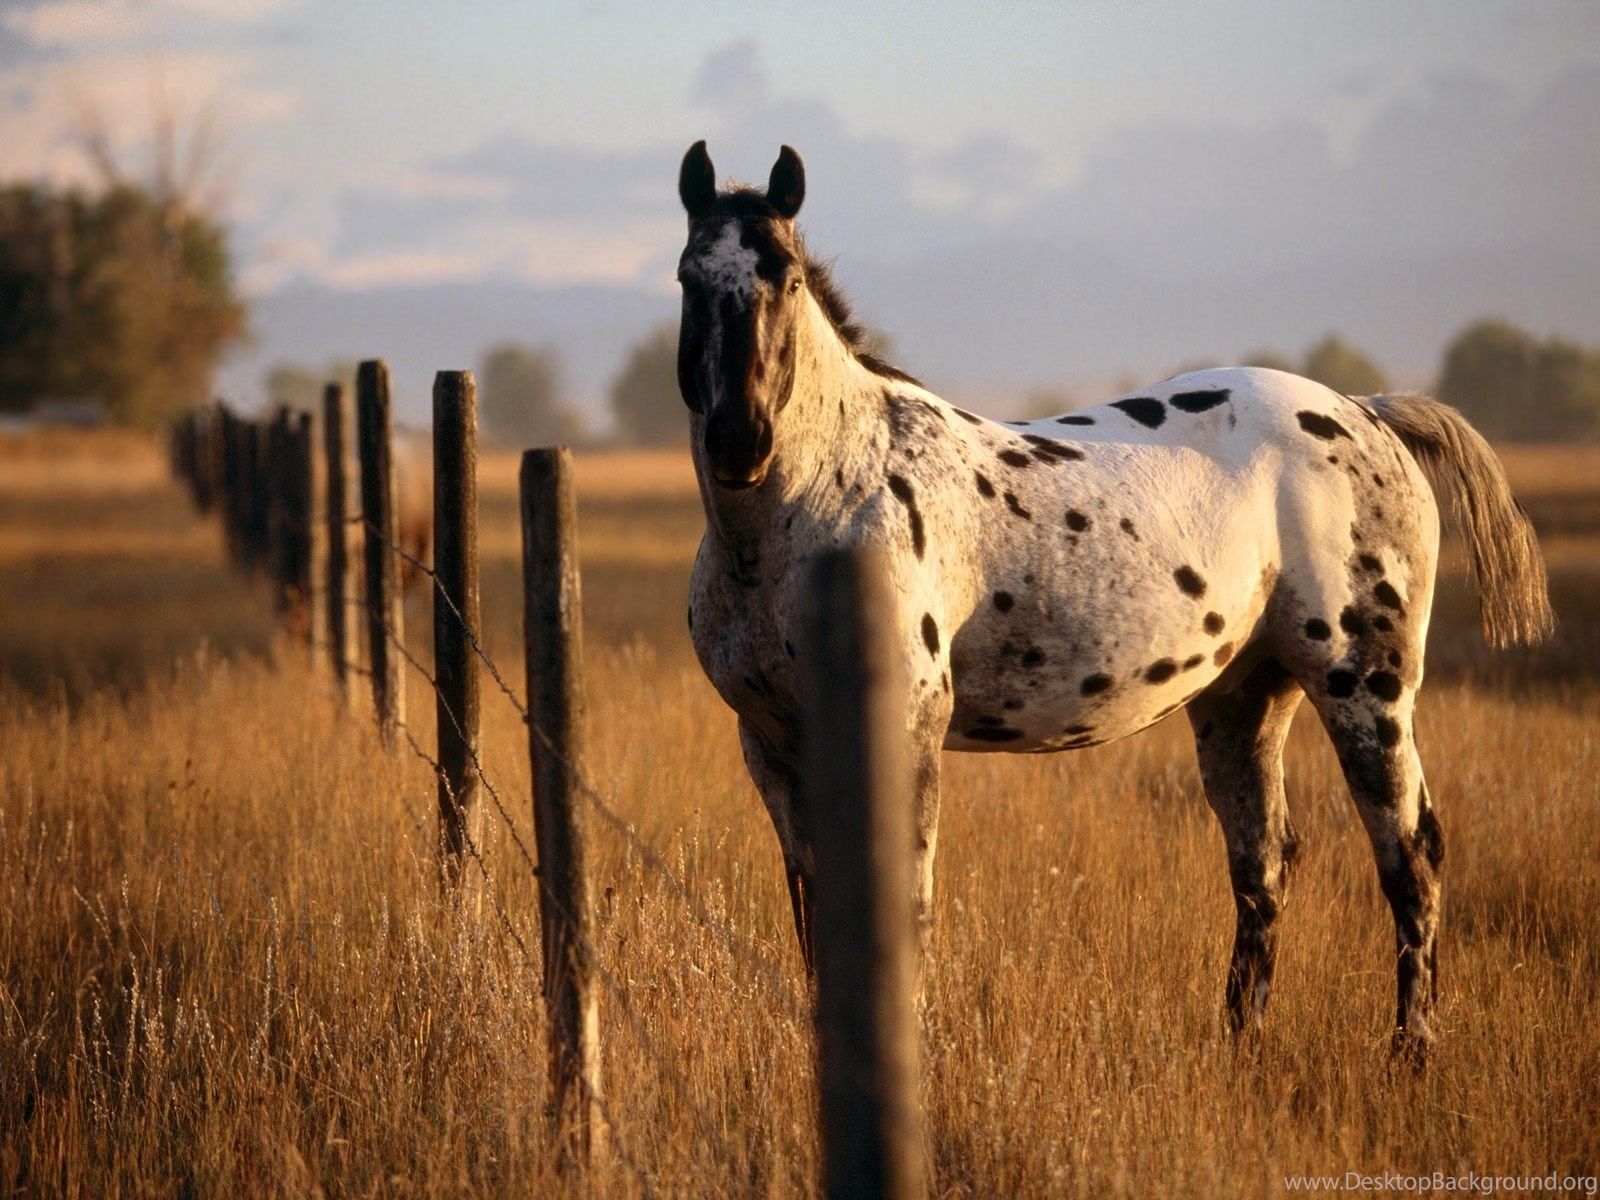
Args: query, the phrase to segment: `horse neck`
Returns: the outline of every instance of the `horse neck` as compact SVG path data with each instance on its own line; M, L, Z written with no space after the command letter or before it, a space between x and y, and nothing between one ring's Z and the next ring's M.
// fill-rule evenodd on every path
M770 524L787 519L797 508L818 508L836 502L835 472L844 464L884 444L887 434L881 395L884 381L861 365L813 298L797 329L795 380L788 404L777 417L776 452L768 482L753 492L728 494L712 486L705 488L713 521L730 539L759 535Z

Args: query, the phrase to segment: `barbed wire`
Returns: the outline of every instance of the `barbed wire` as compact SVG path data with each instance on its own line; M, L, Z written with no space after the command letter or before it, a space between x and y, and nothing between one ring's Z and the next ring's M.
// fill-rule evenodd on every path
M562 767L578 792L650 872L658 877L730 957L754 970L794 1015L804 1018L803 1000L789 980L769 960L745 945L743 935L699 901L662 853L640 836L635 825L597 788L555 742L510 684L446 589L436 570L361 514L347 518L345 524L359 524L392 553L433 582L434 595L448 611L492 681L546 753ZM666 1057L633 1005L630 994L554 892L539 881L537 865L481 759L435 677L385 619L380 622L385 637L409 667L419 673L435 696L437 707L461 739L472 770L505 825L544 902L551 903L567 923L577 946L610 996L637 1046L652 1060L660 1077L671 1080L679 1099L706 1139L731 1159L732 1147L699 1106L690 1102L688 1082ZM499 923L530 970L536 960L503 902L504 893L467 822L461 824L464 847L484 882L485 893ZM649 1178L630 1153L603 1099L579 1070L573 1073L580 1088L611 1131L614 1153L636 1179L644 1195L652 1195ZM412 726L398 718L394 724L410 751L428 766L449 795L455 787L441 762L424 748ZM407 797L402 797L407 816L423 843L433 840ZM353 589L344 606L370 613L370 600ZM326 600L328 588L314 584L303 593L309 601ZM374 674L370 668L346 660L345 671L371 679ZM332 644L310 637L308 645L327 654Z
M584 773L565 755L503 677L496 663L482 646L467 621L445 591L436 571L401 547L362 515L355 518L385 546L433 580L435 591L460 626L474 652L509 703L539 741L543 749L555 759L590 805L624 840L650 869L660 876L701 926L713 934L726 952L766 976L773 991L789 1006L792 1015L804 1017L802 1000L771 963L753 955L739 944L741 935L703 908L660 852L639 836L635 825L589 782ZM402 647L402 654L435 685L427 672L409 651ZM385 633L392 642L396 639L385 622Z
M607 966L597 947L582 933L574 915L552 890L538 885L542 901L552 904L566 923L579 948L626 1021L637 1045L648 1054L661 1076L672 1079L686 1111L690 1113L708 1141L719 1143L724 1152L731 1155L732 1147L705 1119L698 1107L689 1102L686 1080L666 1062L664 1055L632 1006L628 991ZM502 893L466 823L461 830L467 852L482 875L492 908L520 951L526 964L532 966L532 956L501 900ZM592 1089L580 1070L573 1074L588 1099L594 1103L616 1138L618 1151L649 1195L648 1181L621 1144L620 1134L606 1107L604 1099ZM421 745L410 725L399 719L395 723L413 753L427 764L448 791L451 785L445 767ZM409 651L402 650L406 660L438 692L437 681ZM473 755L472 768L487 791L497 796L479 760ZM523 855L535 880L539 874L523 848ZM455 717L441 695L440 704L455 724ZM509 815L496 803L503 819L510 823Z

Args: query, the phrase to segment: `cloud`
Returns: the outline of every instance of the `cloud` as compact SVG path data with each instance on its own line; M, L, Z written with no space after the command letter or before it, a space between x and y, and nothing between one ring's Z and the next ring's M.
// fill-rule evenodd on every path
M1109 131L1090 147L1075 178L1047 186L1039 156L1004 130L981 131L945 144L920 144L846 123L832 105L815 97L772 94L754 44L740 41L708 56L692 89L709 111L704 129L629 149L572 146L521 134L501 136L340 195L323 248L280 274L352 289L452 278L541 289L597 284L634 297L665 293L683 232L675 185L678 160L693 134L705 132L721 177L763 180L781 142L794 145L806 159L809 189L801 219L814 250L839 260L839 276L860 299L864 318L894 333L910 364L936 381L1018 386L1150 368L1269 343L1295 348L1332 326L1344 329L1402 371L1425 369L1445 335L1487 303L1542 326L1580 327L1600 306L1583 300L1582 272L1600 264L1600 235L1588 214L1600 186L1600 68L1573 70L1525 99L1472 75L1441 75L1401 98L1373 98L1370 120L1352 136L1300 118L1242 124L1206 118L1147 120Z
M125 161L144 150L159 112L170 111L186 122L208 113L222 130L280 122L298 109L296 93L260 81L252 58L240 51L183 51L152 58L135 51L98 53L64 63L34 64L0 69L0 119L8 130L4 176L44 178L60 184L82 184L94 181L94 174L80 147L86 114L103 125L114 152Z
M758 48L753 39L745 38L733 42L711 53L701 65L691 90L691 98L697 103L722 111L763 103L768 96L768 76Z

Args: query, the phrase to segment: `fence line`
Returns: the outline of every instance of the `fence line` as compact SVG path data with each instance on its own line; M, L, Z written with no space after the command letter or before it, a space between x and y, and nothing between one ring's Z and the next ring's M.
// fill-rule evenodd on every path
M506 829L539 898L545 998L550 1031L551 1117L569 1166L619 1160L647 1196L651 1184L605 1102L600 1080L598 987L704 1138L730 1161L735 1153L717 1123L694 1101L688 1079L657 1043L626 987L597 950L583 864L585 812L603 821L722 951L766 984L770 995L797 1020L809 1019L808 992L740 931L698 899L686 880L594 781L584 756L579 603L571 481L564 452L528 452L521 475L527 699L522 699L483 644L478 598L475 394L470 373L440 373L435 385L435 551L432 565L401 543L397 528L388 371L382 360L368 360L357 373L360 511L345 511L343 390L330 383L323 396L326 568L320 580L311 568L314 495L311 416L250 422L222 406L184 418L172 431L168 453L200 510L220 513L233 562L248 573L269 572L281 613L305 612L305 643L312 654L325 654L342 700L350 674L369 679L381 739L423 760L437 781L439 826L434 845L447 881L458 885L469 862L501 927L530 971L536 959L506 905L506 891L485 857L478 792ZM862 811L870 854L844 841L818 848L819 878L847 883L819 885L819 1009L824 1187L828 1194L910 1195L919 1190L922 1166L914 1090L917 1064L914 1012L901 1002L913 952L881 954L885 929L898 927L895 892L909 913L909 892L883 864L882 840L893 839L894 773L873 756L891 752L871 686L857 679L856 704L805 704L807 725L821 712L842 722L829 739L843 738L852 722L867 741L829 766L854 767L867 792ZM482 762L478 670L482 669L528 729L537 861ZM434 621L432 670L406 644L398 584L402 561L431 582ZM430 753L405 717L407 669L417 672L434 696L437 753ZM881 638L858 608L848 608L855 665L881 663ZM357 523L363 530L364 595L346 594L346 531ZM367 666L353 660L347 613L356 604L365 610ZM861 1082L859 1061L840 1074L841 1046L866 1054L870 1086L852 1091L839 1080ZM865 583L848 567L831 603L860 604ZM875 949L851 948L849 925L863 915ZM862 987L874 998L853 1007L840 998ZM424 842L429 836L407 800L406 814Z

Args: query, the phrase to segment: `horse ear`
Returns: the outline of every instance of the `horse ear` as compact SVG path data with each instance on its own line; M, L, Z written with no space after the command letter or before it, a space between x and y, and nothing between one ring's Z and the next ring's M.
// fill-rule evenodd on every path
M800 209L805 195L805 176L802 160L790 146L784 144L772 169L769 180L767 196L768 201L782 217L792 219Z
M680 198L691 220L702 216L714 205L716 197L715 169L707 151L706 142L700 139L687 151L681 164L678 186Z

